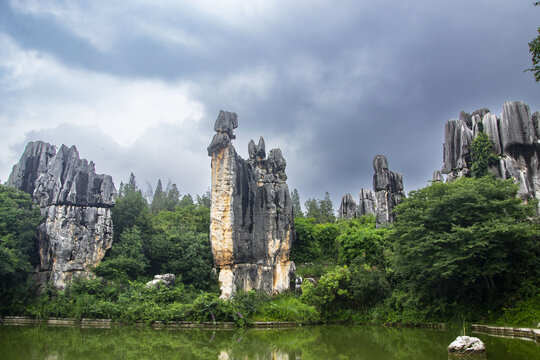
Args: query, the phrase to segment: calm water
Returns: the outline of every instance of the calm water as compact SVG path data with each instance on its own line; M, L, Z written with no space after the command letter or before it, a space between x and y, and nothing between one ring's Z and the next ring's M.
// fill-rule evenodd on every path
M213 330L154 330L150 328L121 327L110 329L83 329L76 327L62 328L58 327L0 326L0 359L45 359L49 360L72 359L239 359L269 359L283 360L306 359L355 359L378 360L407 359L426 360L447 359L446 347L458 333L416 329L403 329L357 326L322 326L277 330L258 330L252 329L241 331ZM491 360L540 359L540 345L526 341L478 335L487 346L487 358Z

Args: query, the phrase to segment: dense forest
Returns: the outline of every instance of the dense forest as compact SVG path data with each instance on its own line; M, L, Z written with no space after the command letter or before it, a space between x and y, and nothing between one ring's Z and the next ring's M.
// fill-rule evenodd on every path
M109 318L126 323L158 320L233 321L240 327L257 320L295 321L300 323L340 321L358 323L484 322L505 325L534 326L540 319L540 228L537 200L524 201L517 196L518 186L510 181L497 180L488 170L493 161L492 145L487 137L479 136L474 142L472 151L473 175L448 183L436 182L413 192L396 208L397 221L378 228L373 217L336 220L333 205L327 192L322 199L307 199L302 210L298 189L292 192L296 237L291 256L297 267L297 275L314 281L304 281L300 291L292 291L272 297L258 292L237 293L231 300L219 300L219 285L213 268L209 237L210 211L210 194L182 196L176 185L159 181L154 191L142 192L133 173L127 182L121 184L113 212L114 242L104 259L94 270L94 279L76 279L62 292L50 286L38 291L32 280L32 272L39 259L34 243L34 229L43 220L28 194L0 185L0 315L27 315L36 317ZM176 284L172 287L146 288L146 284L155 274L172 273L176 275Z

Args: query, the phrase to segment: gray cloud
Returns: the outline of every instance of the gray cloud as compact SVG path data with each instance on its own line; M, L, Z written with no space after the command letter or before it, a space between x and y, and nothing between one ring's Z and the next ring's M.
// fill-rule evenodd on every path
M245 156L248 140L263 135L269 147L281 147L288 162L289 187L298 189L303 200L330 192L337 208L342 193L350 192L356 195L360 187L371 187L373 156L378 153L387 155L391 169L403 172L407 191L426 185L433 171L441 166L444 121L458 116L460 110L472 111L486 106L499 115L504 101L523 100L534 110L540 110L540 87L524 69L531 65L527 44L535 35L539 10L526 1L467 1L437 2L425 0L412 2L326 2L262 2L258 5L237 1L222 2L212 10L205 1L192 1L180 6L165 2L139 2L131 8L123 2L95 2L85 8L60 6L56 2L13 1L0 4L0 31L23 52L33 51L56 63L58 71L82 73L86 79L97 73L127 98L130 82L162 84L164 97L178 93L202 107L201 117L187 114L185 119L193 119L191 126L156 119L142 134L121 145L117 137L100 127L92 129L91 124L71 123L67 120L31 131L9 124L20 140L9 147L10 159L22 150L24 141L40 136L58 144L71 141L79 147L82 155L96 162L98 170L114 174L117 185L133 171L142 183L170 179L178 184L182 192L203 192L209 185L209 162L204 149L211 139L213 121L221 108L239 113L237 151ZM0 119L22 121L33 99L39 98L43 108L61 109L66 92L77 92L83 82L67 80L60 85L49 81L52 91L47 91L47 84L26 86L16 91L19 106L0 103ZM88 88L89 104L100 104L102 100ZM98 108L92 116L106 116L108 107ZM15 94L14 90L2 90L3 100ZM124 100L120 107L130 116L129 103ZM85 102L85 94L77 98L77 104ZM156 116L167 116L157 110Z

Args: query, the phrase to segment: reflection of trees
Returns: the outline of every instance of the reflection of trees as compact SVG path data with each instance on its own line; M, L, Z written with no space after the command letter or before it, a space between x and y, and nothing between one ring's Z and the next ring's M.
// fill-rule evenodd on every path
M0 347L3 357L11 359L45 359L50 355L58 359L216 359L224 360L243 359L279 359L283 360L304 359L353 359L368 360L417 359L421 360L447 359L446 347L455 337L457 333L418 329L405 329L359 326L320 326L270 330L209 331L201 330L156 330L148 328L122 327L110 329L50 328L44 327L16 327L2 326L0 330ZM534 358L540 351L536 344L523 341L480 336L486 344L489 359L513 359Z

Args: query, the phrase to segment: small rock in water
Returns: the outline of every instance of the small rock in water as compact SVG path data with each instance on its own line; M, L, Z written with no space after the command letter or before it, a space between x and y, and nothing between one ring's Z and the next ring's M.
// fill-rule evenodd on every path
M449 355L465 356L474 355L478 355L485 354L485 347L483 343L479 338L466 336L459 336L447 347Z

